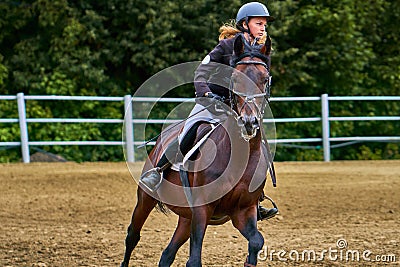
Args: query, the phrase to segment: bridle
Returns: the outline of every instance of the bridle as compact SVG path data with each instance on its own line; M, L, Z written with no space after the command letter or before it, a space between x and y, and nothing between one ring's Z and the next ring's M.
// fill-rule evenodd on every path
M247 65L251 64L260 65L264 66L268 71L269 73L269 68L267 64L266 63L262 61L250 60L241 60L237 62L235 62L234 67L236 67L238 65Z
M265 91L262 93L254 94L250 94L237 91L235 87L235 82L231 77L229 92L229 94L231 109L235 113L234 116L237 121L239 126L243 126L243 122L240 114L243 109L247 106L254 106L250 109L256 109L256 118L259 123L261 123L264 115L264 111L268 102L269 102L271 81L272 76L268 76L268 78L264 85ZM266 68L269 74L269 68L267 64L263 61L251 60L243 60L243 58L251 56L259 58L258 54L254 55L246 52L240 56L239 60L233 61L233 67L235 68L239 65L260 65ZM260 107L257 105L255 101L258 98L264 98ZM243 98L244 102L240 108L238 105L238 97ZM246 139L254 138L256 131L253 135L246 137ZM265 56L259 53L263 57L260 56L262 60Z

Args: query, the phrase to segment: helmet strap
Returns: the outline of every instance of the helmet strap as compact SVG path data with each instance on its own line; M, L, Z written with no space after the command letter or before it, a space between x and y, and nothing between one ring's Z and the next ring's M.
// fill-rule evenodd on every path
M247 33L249 37L250 38L254 40L256 40L256 39L251 33L249 25L249 20L247 16L244 21L246 26L247 26L246 28L241 25L238 26L240 26L239 29L240 30L244 33ZM248 41L251 42L251 40Z
M251 37L251 34L249 24L249 20L247 16L245 19L245 22L247 27L246 31Z

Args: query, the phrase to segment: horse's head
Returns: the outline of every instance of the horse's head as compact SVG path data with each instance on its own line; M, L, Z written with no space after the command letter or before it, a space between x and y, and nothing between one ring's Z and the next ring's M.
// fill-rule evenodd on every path
M241 130L242 137L247 141L256 136L258 130L262 124L264 110L269 96L271 77L269 71L268 61L271 48L271 42L269 37L264 45L250 44L247 42L243 35L239 35L236 39L234 45L234 55L232 61L232 65L235 69L232 75L231 80L230 97L232 108L236 113L236 119Z

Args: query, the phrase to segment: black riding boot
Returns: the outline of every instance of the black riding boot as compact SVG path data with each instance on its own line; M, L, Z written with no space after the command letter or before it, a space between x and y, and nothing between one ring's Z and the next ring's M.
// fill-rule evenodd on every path
M258 207L257 219L258 221L265 220L272 218L278 213L278 209L277 208L273 208L269 209L264 207L259 204Z
M161 184L162 180L161 173L172 165L176 158L178 153L179 146L178 137L176 140L172 141L168 146L164 153L158 162L155 168L153 168L145 172L140 178L139 183L148 189L149 191L154 192L158 189Z
M183 159L183 156L191 149L195 139L196 135L197 129L202 122L197 122L189 129L187 133L182 139L180 145L179 142L178 137L173 141L169 144L166 150L163 155L158 162L155 168L149 170L142 175L139 181L140 184L146 187L149 191L153 192L157 190L161 184L162 180L161 173L165 170L169 168L175 162L180 159Z
M264 199L268 199L272 203L274 207L270 209L268 208L263 207L259 202L258 206L257 215L257 219L258 221L265 220L272 218L278 213L278 209L277 206L272 199L265 195L264 192L263 193L259 201L263 201Z

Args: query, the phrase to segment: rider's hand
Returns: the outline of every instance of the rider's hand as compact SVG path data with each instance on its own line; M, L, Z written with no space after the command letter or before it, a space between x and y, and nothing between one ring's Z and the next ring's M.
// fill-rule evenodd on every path
M205 97L211 98L217 100L221 102L224 102L224 98L218 95L211 92L207 92L206 94L205 92Z
M225 100L225 98L211 92L206 92L203 97L197 97L195 100L196 103L201 105L203 106L212 113L214 114L218 114L225 113L226 111L223 104Z

